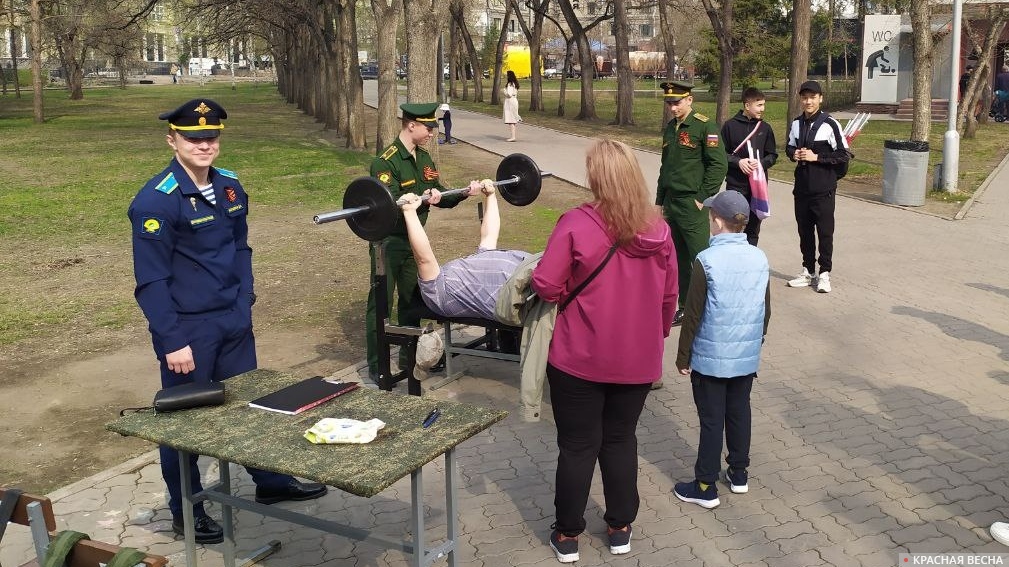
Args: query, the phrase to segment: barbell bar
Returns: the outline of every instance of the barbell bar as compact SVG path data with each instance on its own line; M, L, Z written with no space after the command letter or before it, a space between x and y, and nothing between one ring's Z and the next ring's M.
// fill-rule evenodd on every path
M382 240L390 234L396 222L399 206L386 186L375 178L365 176L353 180L344 192L343 209L314 216L313 223L320 224L346 219L349 227L360 238L371 241ZM516 152L505 157L498 166L496 174L498 181L493 182L499 193L507 202L516 206L524 206L534 202L540 191L543 177L552 176L550 172L541 172L531 157ZM468 187L446 190L440 194L445 197L468 192ZM430 196L424 196L422 200L427 201Z

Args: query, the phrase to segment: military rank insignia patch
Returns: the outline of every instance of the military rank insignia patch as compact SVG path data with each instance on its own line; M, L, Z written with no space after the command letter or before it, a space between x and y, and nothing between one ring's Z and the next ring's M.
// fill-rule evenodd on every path
M424 179L427 181L431 181L435 180L440 176L437 170L430 166L424 166L423 171Z
M391 173L389 172L382 172L380 173L379 173L377 178L383 183L387 185L388 185L391 179Z
M162 227L160 219L149 217L143 220L142 224L143 232L150 235L159 235Z
M237 193L234 188L230 187L225 187L225 194L228 202L233 203L237 200Z
M719 136L716 134L708 134L706 139L706 143L707 147L717 147L719 144Z

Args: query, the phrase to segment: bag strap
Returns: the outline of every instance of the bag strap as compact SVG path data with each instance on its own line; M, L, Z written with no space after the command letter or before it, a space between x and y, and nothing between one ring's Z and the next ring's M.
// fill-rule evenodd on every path
M112 557L106 565L106 567L134 567L138 565L142 565L144 560L148 555L134 548L127 547L123 547Z
M614 242L605 258L590 275L575 288L558 307L558 312L563 312L566 307L602 270L616 251L618 246L617 242Z
M758 130L763 122L762 120L758 120L757 123L747 137L743 139L738 146L734 149L732 153L734 154L740 150L755 134Z
M822 125L830 116L826 111L821 111L819 115L811 124L809 129L804 134L802 144L803 147L809 148L812 143L815 139L816 133Z
M0 541L3 538L7 525L13 514L21 495L24 493L20 490L15 488L9 488L5 490L3 499L0 502Z
M45 558L41 567L63 567L68 556L75 545L82 539L90 539L88 535L81 532L70 530L60 531L50 543L46 552Z

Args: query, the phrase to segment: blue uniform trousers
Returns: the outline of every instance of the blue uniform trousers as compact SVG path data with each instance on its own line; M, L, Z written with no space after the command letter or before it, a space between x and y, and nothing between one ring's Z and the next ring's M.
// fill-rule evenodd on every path
M185 375L169 371L161 346L155 337L154 347L160 361L162 386L166 388L192 382L204 382L219 381L257 368L254 336L251 324L251 309L247 307L237 307L219 314L180 316L180 324L191 339L189 345L193 352L196 370ZM180 463L178 451L170 447L160 446L161 468L169 493L169 507L173 517L181 517L182 512ZM277 488L285 486L293 480L291 476L251 468L247 468L256 485L265 488ZM203 489L196 455L191 455L190 464L194 493ZM205 515L204 502L194 505L194 514Z

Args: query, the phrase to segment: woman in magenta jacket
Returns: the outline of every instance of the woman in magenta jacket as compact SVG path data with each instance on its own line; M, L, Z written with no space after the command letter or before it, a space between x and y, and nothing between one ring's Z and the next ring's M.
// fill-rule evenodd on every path
M669 333L677 303L678 279L676 256L669 229L652 200L633 150L618 141L600 140L593 143L586 155L587 182L595 199L563 214L550 236L543 256L532 276L532 287L542 299L560 304L606 259L614 243L618 248L594 279L558 314L548 357L547 374L556 426L559 452L555 493L556 522L549 542L559 561L566 563L578 560L578 536L585 528L584 512L596 461L600 466L605 496L607 534L611 553L618 554L630 551L631 524L638 510L636 425L652 382L661 379L664 339Z

